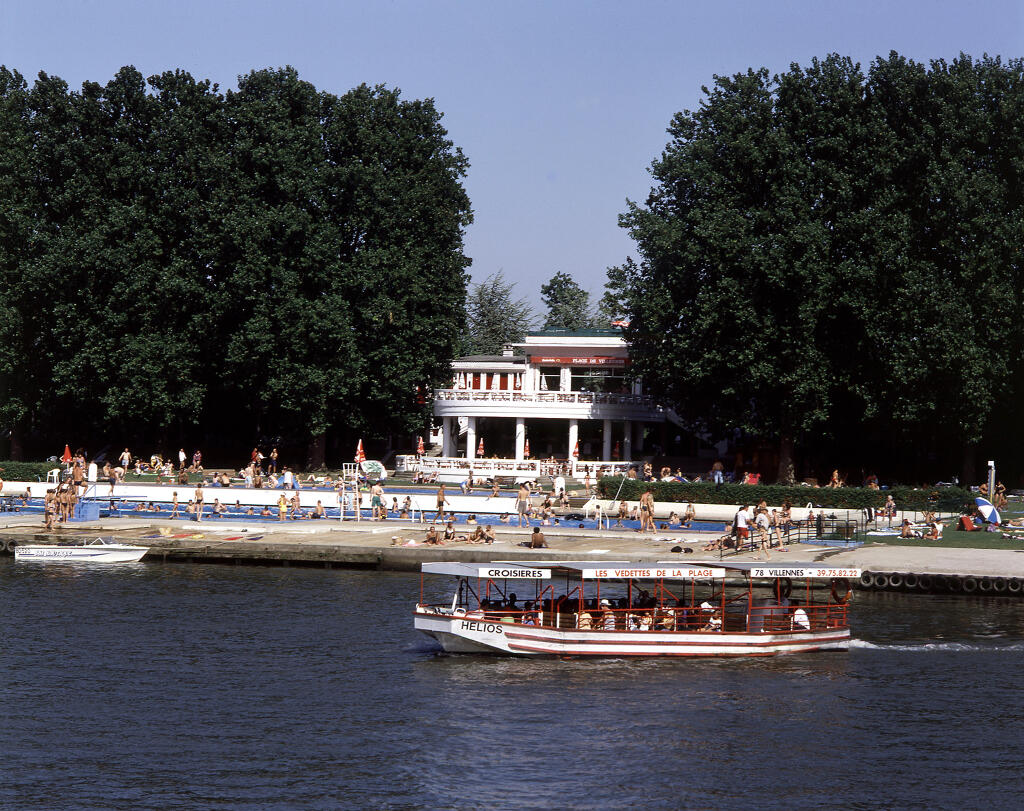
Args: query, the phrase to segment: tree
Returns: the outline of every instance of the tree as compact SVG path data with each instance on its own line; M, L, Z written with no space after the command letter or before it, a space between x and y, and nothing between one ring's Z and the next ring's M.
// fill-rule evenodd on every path
M695 426L774 439L780 446L780 479L792 479L794 444L824 435L858 437L862 431L944 425L964 439L976 438L994 411L1021 333L1008 316L1020 296L1009 288L1019 266L1019 204L1006 190L1020 188L1020 161L1006 143L996 152L985 141L1020 105L1020 66L959 59L950 72L937 62L930 72L894 57L876 62L867 78L849 59L833 55L771 78L764 69L717 80L697 111L676 114L669 130L672 140L652 170L656 183L644 207L632 203L621 221L637 242L642 261L612 270L610 280L628 310L634 370ZM983 379L978 397L958 393L957 374Z
M467 300L467 329L464 345L464 354L498 354L506 344L520 342L532 327L535 317L533 310L525 298L513 299L515 283L506 281L502 272L498 271L471 287Z
M569 274L558 272L540 289L542 300L548 310L544 326L545 329L557 328L575 331L595 327L595 316L591 310L588 292L581 288Z
M320 92L290 69L251 72L227 95L179 70L146 79L128 66L104 86L89 81L72 93L62 81L42 74L30 90L19 75L0 67L0 393L0 429L11 430L15 448L32 426L82 442L108 434L170 442L170 433L203 430L225 446L245 446L266 433L306 444L311 464L323 464L328 434L378 436L421 427L432 387L450 376L450 362L464 326L467 259L462 252L463 233L472 216L462 181L468 162L447 137L432 101L403 101L396 89L360 87L340 97Z

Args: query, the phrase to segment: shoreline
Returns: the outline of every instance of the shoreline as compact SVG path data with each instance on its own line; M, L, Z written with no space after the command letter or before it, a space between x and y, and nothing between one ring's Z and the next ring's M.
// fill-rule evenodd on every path
M370 569L384 571L419 571L421 563L441 561L486 562L497 560L592 560L596 562L719 561L718 554L700 552L708 534L681 532L641 535L635 532L581 530L567 527L544 528L550 549L532 549L517 545L529 536L530 530L500 526L493 545L454 543L441 546L392 546L392 537L422 539L425 525L396 521L331 522L330 526L275 522L258 527L233 523L227 520L154 522L118 518L79 523L47 532L39 515L0 520L0 547L11 556L14 544L54 544L78 538L112 535L118 542L146 545L151 549L142 562L302 566ZM766 564L829 562L830 566L862 569L866 581L852 584L858 588L939 593L960 593L1020 597L1022 591L1008 591L1006 585L1024 584L1024 556L1016 550L957 547L866 544L854 548L793 543L784 552L775 549ZM722 563L764 559L751 551L723 556ZM688 553L670 551L675 547L693 550Z

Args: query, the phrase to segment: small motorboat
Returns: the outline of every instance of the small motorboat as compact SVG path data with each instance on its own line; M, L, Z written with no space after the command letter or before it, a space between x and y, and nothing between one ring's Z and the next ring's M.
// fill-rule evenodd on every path
M64 561L92 563L119 563L138 562L146 553L149 547L117 543L111 537L98 537L85 543L68 543L49 545L18 545L13 548L16 561L36 561L41 562Z

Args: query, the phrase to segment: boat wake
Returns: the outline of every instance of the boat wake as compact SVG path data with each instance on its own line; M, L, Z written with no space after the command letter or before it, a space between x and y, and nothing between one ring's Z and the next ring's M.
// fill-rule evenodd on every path
M994 641L989 643L941 642L927 642L907 644L876 644L862 640L850 639L849 649L919 652L923 651L928 652L936 651L941 652L1011 652L1024 651L1024 642L1016 642Z

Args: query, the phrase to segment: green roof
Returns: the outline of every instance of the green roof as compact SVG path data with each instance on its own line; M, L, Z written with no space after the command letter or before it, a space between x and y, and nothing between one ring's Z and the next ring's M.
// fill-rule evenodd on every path
M532 331L525 334L530 337L594 337L617 336L621 335L621 329L617 328L588 329L580 330L574 330L559 328L551 328L538 331Z

